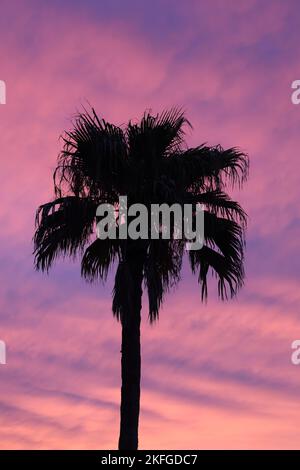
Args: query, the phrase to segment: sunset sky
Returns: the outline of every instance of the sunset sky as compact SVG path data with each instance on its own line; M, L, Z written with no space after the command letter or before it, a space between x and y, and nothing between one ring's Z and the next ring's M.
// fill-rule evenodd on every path
M80 261L60 261L48 275L35 272L33 267L32 244L35 211L38 205L52 199L52 174L61 145L59 137L63 130L70 128L73 115L83 105L93 104L100 116L117 124L140 118L146 108L156 113L175 105L183 107L193 127L185 136L189 147L204 143L240 147L250 155L250 178L243 190L234 194L249 213L245 286L236 299L225 303L218 300L215 280L210 283L208 304L201 304L199 287L185 262L181 284L167 296L157 324L150 325L147 318L147 298L144 303L142 333L143 362L140 431L140 449L253 449L300 448L300 367L291 363L291 342L300 338L300 203L300 107L291 103L291 83L300 77L300 4L298 0L190 0L182 1L160 0L66 0L62 1L0 0L0 77L7 85L7 103L0 106L0 223L0 338L7 344L7 365L0 365L0 449L116 449L119 424L120 379L120 326L111 314L112 275L106 285L90 285L80 279Z

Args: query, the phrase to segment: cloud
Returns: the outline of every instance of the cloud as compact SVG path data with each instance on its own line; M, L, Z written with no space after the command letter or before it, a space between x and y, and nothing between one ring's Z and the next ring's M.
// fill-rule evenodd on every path
M246 285L237 300L226 303L217 302L213 279L208 304L201 304L199 288L185 265L182 283L167 298L158 323L152 327L146 323L147 311L143 310L143 378L141 424L141 446L147 448L299 448L299 370L290 363L290 343L299 336L298 320L299 308L297 255L299 246L298 122L300 110L290 102L290 83L297 78L298 62L292 51L299 35L296 21L297 2L266 1L264 5L254 0L242 3L213 1L171 4L167 1L142 6L133 1L119 2L118 16L111 4L101 7L91 0L77 3L70 11L70 3L45 5L35 2L18 2L18 15L15 15L16 3L4 1L0 21L1 78L7 82L7 104L0 107L1 132L0 137L1 160L0 253L1 270L0 297L0 337L7 342L8 365L1 367L1 415L4 423L0 431L1 448L114 448L117 441L120 391L120 326L111 315L112 271L107 286L87 285L81 281L79 263L60 262L48 277L33 271L32 242L35 208L52 197L51 176L60 147L59 134L70 126L70 119L78 107L89 100L104 118L120 124L140 117L147 107L156 112L172 105L182 105L195 128L187 136L188 145L221 143L225 147L239 145L250 154L251 162L250 179L242 193L233 193L245 206L250 216L247 244Z

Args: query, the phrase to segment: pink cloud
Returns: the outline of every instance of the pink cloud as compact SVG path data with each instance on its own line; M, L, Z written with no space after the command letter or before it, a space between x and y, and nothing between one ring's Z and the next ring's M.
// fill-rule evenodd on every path
M183 3L178 8L186 22L183 32L166 37L158 48L134 24L134 11L131 23L118 20L100 20L78 11L69 16L62 10L59 15L54 7L42 7L38 24L32 14L32 3L20 4L19 15L14 18L10 31L2 29L0 36L1 65L8 91L7 105L0 107L1 189L1 257L2 265L0 334L8 346L8 365L1 368L1 419L0 439L2 448L114 448L117 439L120 374L120 327L112 317L110 303L111 281L106 289L79 284L79 265L59 265L47 279L33 273L31 254L34 214L37 205L52 197L51 176L60 147L59 136L77 107L88 99L105 118L121 124L139 116L150 106L154 112L175 104L184 105L195 130L186 137L190 146L202 143L242 146L251 156L251 178L243 193L238 194L250 214L248 279L242 295L234 302L222 304L212 297L207 305L201 304L197 285L184 270L184 280L178 291L170 294L162 310L159 324L152 327L143 322L143 384L141 430L141 447L149 448L299 448L299 398L299 370L290 363L290 344L298 335L299 296L297 271L283 275L283 262L295 258L299 245L298 122L300 109L290 103L290 81L297 78L297 55L286 65L286 56L278 51L273 63L267 64L268 54L259 61L256 54L266 37L279 41L288 49L293 39L287 38L289 6L278 1L262 8L259 1L238 4L232 2L216 17L215 7L222 8L222 2L215 2L203 10L196 1L189 11ZM265 243L270 250L260 255L257 243ZM230 28L235 14L240 20L234 29ZM12 3L6 2L6 14L12 14ZM33 37L24 40L34 28Z

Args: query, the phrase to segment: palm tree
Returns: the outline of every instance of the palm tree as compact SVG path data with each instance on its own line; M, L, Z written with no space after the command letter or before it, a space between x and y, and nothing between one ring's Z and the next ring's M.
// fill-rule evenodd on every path
M115 126L98 117L93 108L91 112L84 110L75 117L73 129L63 135L63 146L54 175L55 200L40 206L37 211L34 241L35 268L47 272L59 255L72 257L82 253L81 274L87 281L106 280L110 267L117 262L113 297L112 310L122 327L122 377L119 449L133 450L138 448L138 428L140 401L141 356L140 347L140 329L143 285L148 293L150 323L156 320L166 292L179 281L182 261L186 241L174 238L153 240L149 239L125 240L95 238L96 208L101 203L109 203L117 206L120 195L127 195L129 205L136 202L143 203L148 207L153 203L203 204L204 208L205 243L202 249L188 252L192 271L198 275L202 300L207 298L207 278L210 271L217 276L219 296L223 299L234 296L243 283L244 275L243 263L246 214L238 203L229 198L225 191L226 186L241 185L248 175L248 157L236 148L224 149L220 146L211 147L204 145L187 149L184 139L186 126L191 126L181 110L173 109L156 116L146 113L138 124L130 121L126 128Z

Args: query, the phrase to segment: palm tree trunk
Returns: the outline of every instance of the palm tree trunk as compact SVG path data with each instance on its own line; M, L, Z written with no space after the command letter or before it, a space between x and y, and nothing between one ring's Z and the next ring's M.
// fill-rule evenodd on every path
M121 406L120 410L121 414L120 425L119 450L137 450L138 446L138 429L140 402L141 357L140 336L141 311L142 303L142 291L143 265L140 259L137 257L131 261L130 266L131 275L134 282L134 293L131 302L131 311L126 314L122 320L122 344L121 375L122 379L121 398Z

